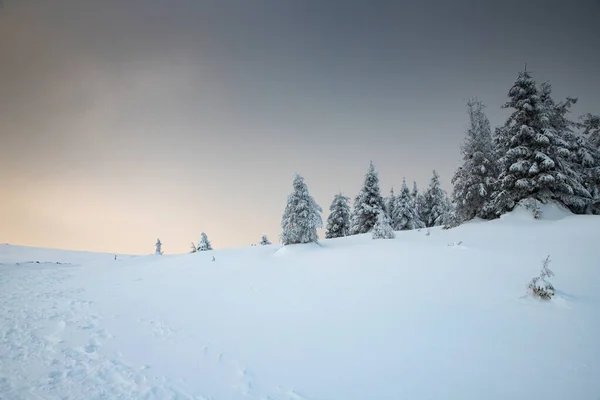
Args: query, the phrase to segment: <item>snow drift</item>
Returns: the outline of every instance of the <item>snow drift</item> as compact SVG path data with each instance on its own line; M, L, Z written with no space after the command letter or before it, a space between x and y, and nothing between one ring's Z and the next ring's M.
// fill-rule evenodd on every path
M600 217L563 215L555 210L547 211L548 219L533 220L519 210L496 221L468 223L452 230L402 231L392 240L372 240L369 234L321 241L320 245L262 246L179 255L120 256L42 249L0 245L0 399L254 399L288 400L361 399L597 399L600 395L600 271L596 247L600 238ZM527 285L550 254L557 296L546 302L527 296Z

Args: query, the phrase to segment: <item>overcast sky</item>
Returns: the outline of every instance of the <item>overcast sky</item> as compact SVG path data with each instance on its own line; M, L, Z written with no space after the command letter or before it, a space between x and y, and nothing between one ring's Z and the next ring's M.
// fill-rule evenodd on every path
M459 149L467 124L465 100L475 95L485 103L493 127L502 123L507 113L499 107L507 100L507 92L525 63L539 82L550 80L556 97L579 96L574 117L586 112L600 113L600 1L465 1L181 0L4 0L0 13L0 181L3 187L0 212L0 242L38 246L142 254L152 252L157 236L163 240L165 253L184 253L204 230L216 248L243 246L258 242L263 233L278 242L281 216L296 172L304 176L312 194L324 210L324 222L334 193L341 191L352 198L359 190L371 159L379 173L384 194L401 185L403 177L425 189L434 168L440 173L445 188L450 191L450 180L461 159Z

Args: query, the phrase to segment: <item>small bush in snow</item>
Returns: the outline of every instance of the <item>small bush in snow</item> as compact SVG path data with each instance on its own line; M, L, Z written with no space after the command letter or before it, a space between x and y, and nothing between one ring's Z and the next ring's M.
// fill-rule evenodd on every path
M542 269L539 276L532 279L528 287L532 291L533 295L538 297L542 299L549 300L555 294L555 290L552 284L545 279L554 276L554 274L548 267L550 260L550 255L542 261Z

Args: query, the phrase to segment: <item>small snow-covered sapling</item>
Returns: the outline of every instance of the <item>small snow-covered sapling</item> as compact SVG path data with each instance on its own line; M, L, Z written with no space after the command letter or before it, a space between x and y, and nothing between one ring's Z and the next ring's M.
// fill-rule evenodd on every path
M528 287L532 292L533 295L545 300L550 300L555 293L555 289L551 283L545 279L554 276L554 274L548 267L550 260L550 256L547 256L542 262L542 269L539 276L532 279Z

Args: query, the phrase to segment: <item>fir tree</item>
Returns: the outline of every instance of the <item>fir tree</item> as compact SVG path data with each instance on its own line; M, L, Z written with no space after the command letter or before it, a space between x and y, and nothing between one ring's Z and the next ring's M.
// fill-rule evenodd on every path
M330 213L327 220L327 224L325 236L328 239L348 236L350 229L350 216L349 197L343 195L340 193L334 196L334 199L329 207Z
M384 200L385 211L388 217L388 218L392 219L392 217L394 213L394 209L396 201L396 195L395 197L393 188L391 188L389 196L386 198Z
M378 214L376 222L372 230L372 239L395 239L395 234L393 230L388 217L383 209L378 210Z
M322 220L320 215L322 209L309 194L308 188L303 179L300 175L296 174L293 184L294 191L288 197L287 204L283 215L281 225L283 230L281 237L283 245L305 243L318 242L317 228L322 228Z
M430 227L443 225L446 220L447 216L446 214L448 210L448 200L446 192L441 187L439 179L439 174L434 170L429 186L424 195L424 208L423 212L425 219L425 223L426 227Z
M423 227L425 227L425 218L424 213L425 205L424 197L418 190L417 183L413 180L413 188L411 194L416 214L419 218Z
M587 136L590 142L596 149L600 149L600 116L588 113L581 117L582 122L580 125L583 129L583 135Z
M197 248L195 244L192 241L191 243L191 249L190 253L194 253L197 252Z
M372 162L371 162L367 173L365 177L363 188L359 192L354 201L354 207L351 219L351 234L359 234L369 232L374 226L377 221L378 215L380 210L384 211L384 204L383 199L380 193L379 178Z
M453 186L453 198L456 205L455 216L459 221L467 221L476 217L483 218L487 216L488 203L491 197L497 174L492 135L489 121L483 111L485 106L479 101L472 99L467 104L470 124L465 141L461 147L461 152L463 156L463 164L456 172L452 180Z
M266 234L263 234L261 238L260 245L270 245L272 244L268 239Z
M163 254L162 249L162 244L159 238L157 238L157 241L155 245L156 249L155 254L157 255L161 255Z
M582 172L584 184L591 196L591 200L586 210L586 213L600 215L600 116L596 116L591 114L587 114L580 118L584 121L577 126L582 129L583 136L577 137L578 143L577 160Z
M419 216L415 207L415 203L405 180L403 180L401 191L399 195L395 199L395 204L393 210L393 214L391 218L391 223L393 230L406 230L419 229L425 227Z
M557 124L556 117L548 102L549 93L540 93L529 73L525 71L521 73L509 93L510 100L503 106L514 110L505 124L498 132L496 141L498 150L502 155L499 159L499 182L493 196L490 209L497 215L512 210L521 200L532 199L545 203L552 201L556 201L568 207L578 207L587 204L589 196L582 189L579 179L572 169L570 147L562 132L557 132Z
M207 237L206 233L202 232L200 242L199 240L197 251L209 251L213 250L213 249L210 242Z

